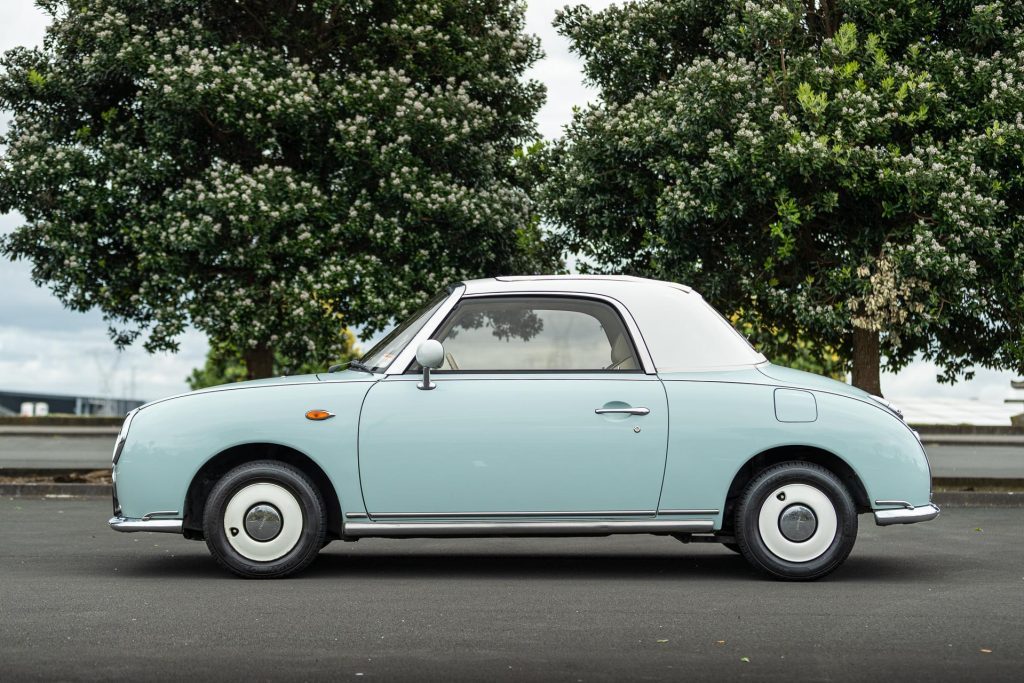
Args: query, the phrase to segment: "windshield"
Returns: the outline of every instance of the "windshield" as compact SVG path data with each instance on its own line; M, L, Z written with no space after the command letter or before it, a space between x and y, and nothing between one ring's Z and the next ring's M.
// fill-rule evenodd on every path
M450 291L446 290L439 293L420 309L390 332L367 353L360 359L360 363L368 369L374 372L385 371L401 351L419 331L426 322L450 295Z

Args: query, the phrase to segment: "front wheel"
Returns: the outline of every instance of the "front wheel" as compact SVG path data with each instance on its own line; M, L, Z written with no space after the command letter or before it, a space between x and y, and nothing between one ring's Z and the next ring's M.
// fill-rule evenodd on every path
M225 474L214 486L206 502L204 516L204 533L209 550L220 565L245 578L282 578L299 571L312 562L325 542L326 514L323 498L314 483L299 469L278 461L256 461L239 466Z
M735 526L737 544L742 555L756 568L778 579L791 580L811 580L823 577L841 565L853 548L857 533L857 514L853 500L841 481L827 469L811 463L793 461L779 464L764 470L749 484L736 511Z

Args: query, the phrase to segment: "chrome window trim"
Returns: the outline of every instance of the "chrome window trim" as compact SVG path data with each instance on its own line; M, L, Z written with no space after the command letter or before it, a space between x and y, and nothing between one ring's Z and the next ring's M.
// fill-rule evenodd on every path
M459 296L454 302L450 300L428 321L417 335L389 367L387 374L405 374L415 357L415 350L422 341L433 336L458 302L464 299L526 297L547 297L587 299L599 301L612 307L618 314L628 333L641 365L642 373L654 376L657 372L645 341L636 322L627 307L620 301L608 295L588 292L548 290L500 291L465 294L466 288L464 284L457 291ZM589 373L603 373L613 376L636 374L628 372L589 370L576 371L554 370L535 371L529 370L511 370L507 371L474 371L478 374L492 372L503 374L527 375L559 372L570 374L574 372ZM452 370L443 376L462 375ZM401 368L401 372L392 372L392 368ZM420 335L429 328L429 334Z
M354 537L459 536L490 536L603 535L633 533L705 533L714 531L714 520L651 520L551 521L475 522L345 522L343 534Z
M385 376L404 374L415 358L415 352L421 342L429 338L452 310L461 298L467 287L462 282L452 287L450 295L428 320L424 323L416 334L383 372Z

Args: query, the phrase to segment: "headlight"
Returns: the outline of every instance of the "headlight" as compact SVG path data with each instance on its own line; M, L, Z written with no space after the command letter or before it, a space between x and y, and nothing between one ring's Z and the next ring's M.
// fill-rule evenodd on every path
M132 421L139 409L137 408L129 412L118 434L112 457L112 464L116 465L121 454Z
M892 412L900 418L900 419L905 421L903 413L896 405L887 400L882 397L874 395L869 395L872 399Z

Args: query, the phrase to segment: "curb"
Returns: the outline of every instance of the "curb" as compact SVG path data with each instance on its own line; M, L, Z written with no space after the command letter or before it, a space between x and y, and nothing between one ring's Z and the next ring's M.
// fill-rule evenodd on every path
M15 484L4 483L0 485L0 496L7 497L45 497L50 496L96 498L104 497L108 498L112 496L112 487L108 484L33 483Z
M55 497L108 498L112 495L111 486L106 484L56 483L25 483L23 484L0 484L0 497ZM933 494L933 502L942 507L958 508L967 507L983 507L1024 508L1024 493L1016 492L953 491L940 492Z
M1012 508L1024 508L1024 494L1015 492L954 491L952 492L937 492L933 494L933 502L941 508L989 507Z

